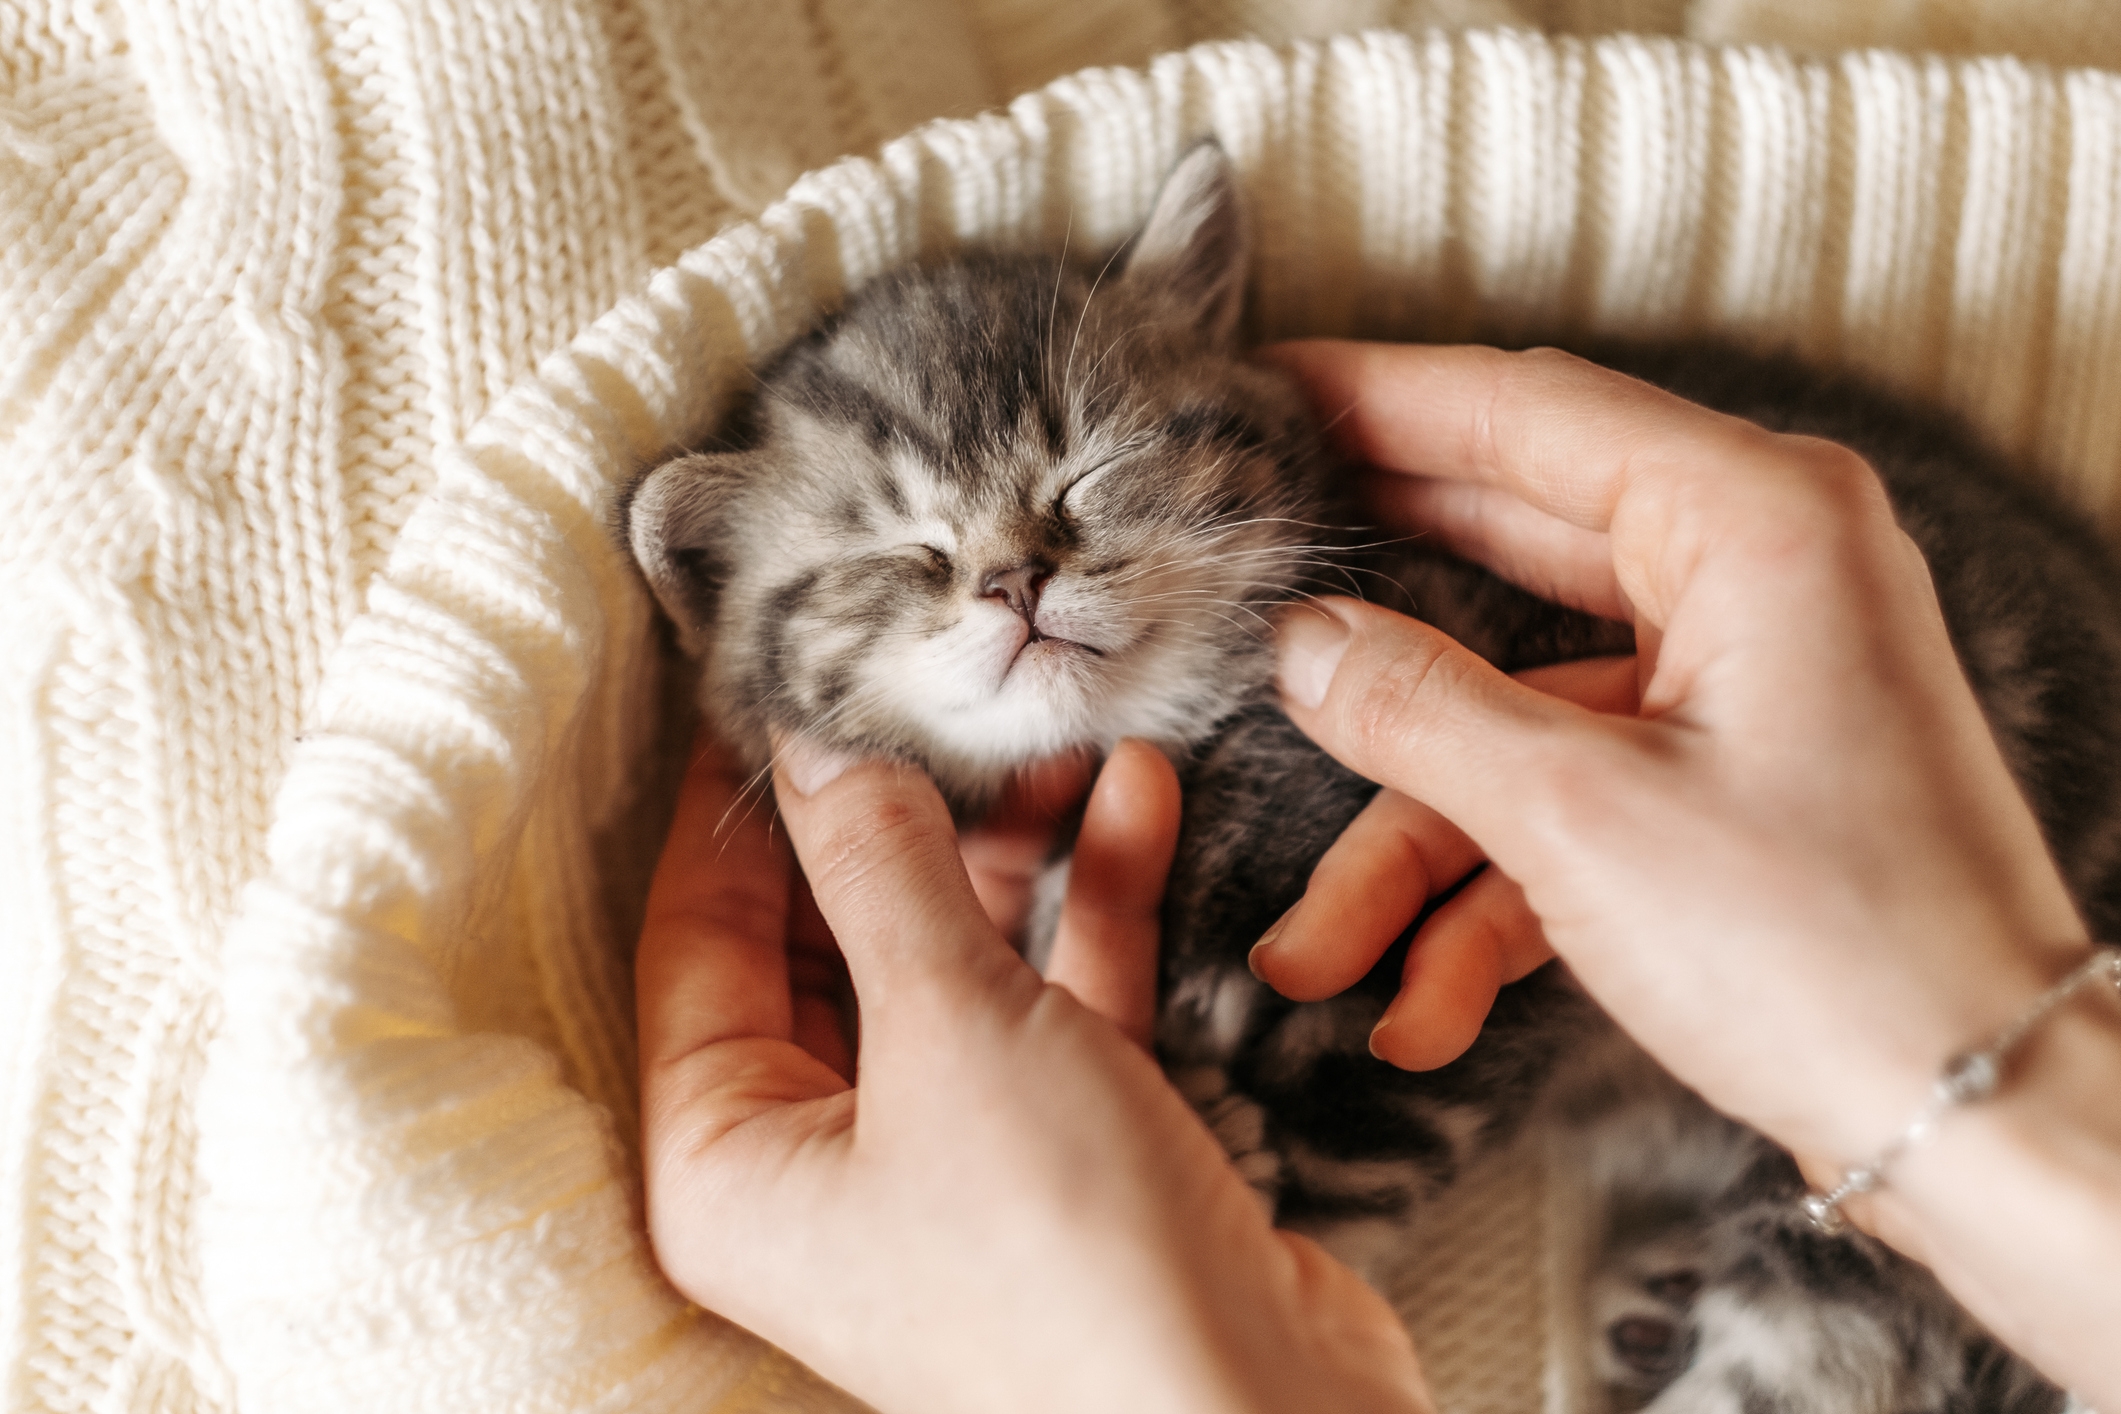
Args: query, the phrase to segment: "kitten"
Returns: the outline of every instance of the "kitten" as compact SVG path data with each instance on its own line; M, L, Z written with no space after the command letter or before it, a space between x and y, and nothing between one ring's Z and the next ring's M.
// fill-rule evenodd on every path
M1922 1269L1861 1236L1825 1238L1796 1217L1799 1176L1785 1153L1710 1110L1646 1059L1551 967L1505 990L1467 1056L1432 1073L1403 1073L1369 1056L1366 1039L1396 984L1406 939L1342 997L1299 1006L1253 980L1246 950L1301 893L1313 863L1376 789L1319 752L1274 705L1268 632L1273 607L1318 589L1353 590L1420 614L1507 669L1628 648L1628 630L1545 604L1475 568L1411 545L1358 550L1301 395L1282 375L1243 361L1236 338L1247 253L1242 210L1221 150L1204 143L1179 163L1142 231L1100 272L1029 256L986 254L882 278L762 371L747 447L657 467L621 505L623 530L650 585L701 666L700 703L721 734L763 768L774 729L927 768L962 818L978 815L1014 768L1035 757L1140 735L1180 762L1187 809L1165 903L1159 1056L1282 1222L1311 1232L1374 1278L1389 1270L1412 1209L1450 1184L1473 1156L1536 1121L1570 1136L1598 1197L1586 1243L1592 1364L1617 1406L1657 1410L2050 1411L2064 1397L1972 1324ZM1927 556L1968 674L2095 930L2112 937L2121 912L2121 633L2121 580L2095 538L1943 419L1856 385L1728 350L1673 347L1602 350L1603 361L1773 427L1835 437L1870 458Z
M1136 735L1182 748L1203 739L1268 677L1265 612L1297 591L1326 502L1324 464L1301 397L1285 378L1242 361L1233 335L1243 296L1244 232L1221 167L1194 163L1166 188L1163 215L1136 240L1124 273L1098 279L1048 260L992 255L884 278L763 374L753 450L677 460L650 474L625 509L632 548L650 583L702 664L701 699L726 739L764 765L769 727L804 732L828 746L920 763L961 813L977 814L1013 768L1030 758Z

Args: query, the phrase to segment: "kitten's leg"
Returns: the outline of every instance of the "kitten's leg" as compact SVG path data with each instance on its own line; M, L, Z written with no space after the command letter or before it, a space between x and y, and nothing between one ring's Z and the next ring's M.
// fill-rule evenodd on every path
M1977 1328L1925 1270L1865 1237L1821 1235L1795 1207L1803 1183L1789 1157L1760 1135L1716 1113L1627 1044L1557 1092L1558 1111L1574 1146L1573 1166L1589 1183L1595 1217L1584 1234L1593 1254L1586 1297L1590 1366L1618 1410L1668 1414L2059 1414L2064 1397Z
M1311 1238L1381 1290L1405 1248L1408 1213L1416 1197L1439 1187L1440 1176L1402 1157L1353 1156L1321 1141L1332 1138L1330 1124L1319 1134L1321 1114L1335 1109L1357 1128L1368 1130L1379 1106L1406 1109L1408 1099L1366 1094L1338 1074L1320 1073L1352 1058L1384 1072L1363 1045L1381 1007L1372 999L1350 996L1293 1008L1276 1002L1280 1016L1262 1023L1259 1011L1271 994L1246 970L1205 966L1174 985L1159 1028L1159 1048L1174 1082L1211 1129L1278 1222ZM1428 1138L1427 1153L1448 1169L1481 1116L1455 1114L1456 1108L1414 1102L1420 1116L1387 1115L1399 1132L1415 1126ZM1292 1126L1296 1112L1307 1122Z
M1241 1073L1245 1085L1261 1098L1269 1124L1267 1141L1280 1153L1282 1173L1279 1223L1314 1240L1379 1290L1388 1290L1407 1252L1410 1222L1418 1204L1447 1186L1482 1144L1482 1133L1492 1116L1489 1107L1431 1094L1422 1079L1398 1071L1370 1055L1366 1042L1384 1007L1375 996L1353 992L1286 1009L1247 1048Z
M1876 1414L2060 1414L2067 1397L1972 1324L1926 1271L1864 1237L1819 1235L1784 1195L1747 1204L1718 1218L1705 1233L1706 1277L1683 1322L1691 1361L1646 1407L1648 1414L1808 1414L1816 1409ZM1603 1333L1617 1353L1623 1334L1617 1323Z

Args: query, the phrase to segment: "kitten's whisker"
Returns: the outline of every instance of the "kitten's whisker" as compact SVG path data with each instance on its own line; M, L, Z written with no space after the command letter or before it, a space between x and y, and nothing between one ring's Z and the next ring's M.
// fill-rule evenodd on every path
M1144 596L1133 601L1136 606L1150 605L1188 598L1203 600L1212 612L1217 607L1242 609L1265 624L1264 617L1248 607L1249 601L1227 599L1213 590L1177 590L1158 595Z
M770 757L768 763L746 781L740 788L717 822L714 833L717 838L722 838L722 852L726 850L733 839L734 831L730 825L730 817L740 803L747 807L736 823L737 828L748 822L759 804L763 803L766 793L764 784L770 776L773 762ZM729 831L729 836L723 839L724 831Z
M1042 376L1050 380L1052 336L1057 323L1058 299L1067 269L1066 262L1072 237L1074 205L1071 201L1068 211L1063 241L1056 267L1055 277L1049 305L1048 321L1044 340ZM1046 390L1049 396L1055 391L1049 383Z
M1079 312L1078 321L1072 337L1070 350L1063 373L1063 385L1072 383L1073 363L1090 306L1106 275L1127 247L1123 244L1113 251L1097 274ZM1097 366L1093 367L1092 377L1102 364L1102 356ZM1108 344L1107 353L1111 350Z
M1359 396L1353 399L1330 419L1317 429L1319 438L1323 441L1328 433L1360 406L1362 400Z

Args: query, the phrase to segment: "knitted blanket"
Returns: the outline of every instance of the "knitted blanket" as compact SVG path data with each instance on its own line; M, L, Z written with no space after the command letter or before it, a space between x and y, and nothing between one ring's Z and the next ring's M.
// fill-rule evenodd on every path
M1183 145L1212 130L1237 160L1259 221L1258 332L1444 337L1714 331L1859 367L1956 406L2110 522L2121 515L2121 77L1876 52L1827 61L1665 40L1378 33L1280 49L1230 43L1065 79L987 116L944 122L798 179L802 167L991 94L997 44L976 48L941 6L864 28L863 5L729 6L707 31L680 5L491 13L336 8L318 25L258 5L70 12L14 39L0 123L0 244L15 297L0 312L0 434L7 437L0 907L7 909L6 1232L0 1286L11 1409L523 1410L840 1407L842 1396L667 1288L646 1251L639 1214L628 946L683 724L644 594L605 529L612 490L667 447L699 438L744 386L743 371L877 271L962 244L1106 246L1129 232ZM1506 1161L1441 1224L1401 1296L1449 1409L1581 1408L1562 1291L1538 1255L1549 1199L1536 1154ZM723 83L687 80L707 44Z

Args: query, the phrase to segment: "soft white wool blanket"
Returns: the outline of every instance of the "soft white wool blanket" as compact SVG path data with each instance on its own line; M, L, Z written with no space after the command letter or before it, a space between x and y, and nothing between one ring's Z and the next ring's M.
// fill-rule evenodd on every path
M684 249L830 155L987 94L993 70L946 19L901 9L884 29L856 1L790 6L290 10L257 4L66 11L16 25L0 124L0 434L7 438L0 882L9 960L1 1300L11 1409L515 1410L800 1407L837 1396L668 1291L646 1253L638 1222L627 935L653 838L661 674L646 601L603 526L611 490L665 447L697 437L743 385L743 369L875 271L967 242L1086 247L1124 236L1187 140L1212 129L1239 161L1260 219L1260 332L1458 335L1716 330L1863 367L1958 406L2109 519L2121 512L2121 78L1876 53L1820 62L1664 41L1374 35L1282 51L1232 44L1066 80L993 116L943 124L803 179L761 218ZM1410 1292L1431 1368L1451 1408L1573 1407L1540 1289L1537 1171L1502 1175Z

